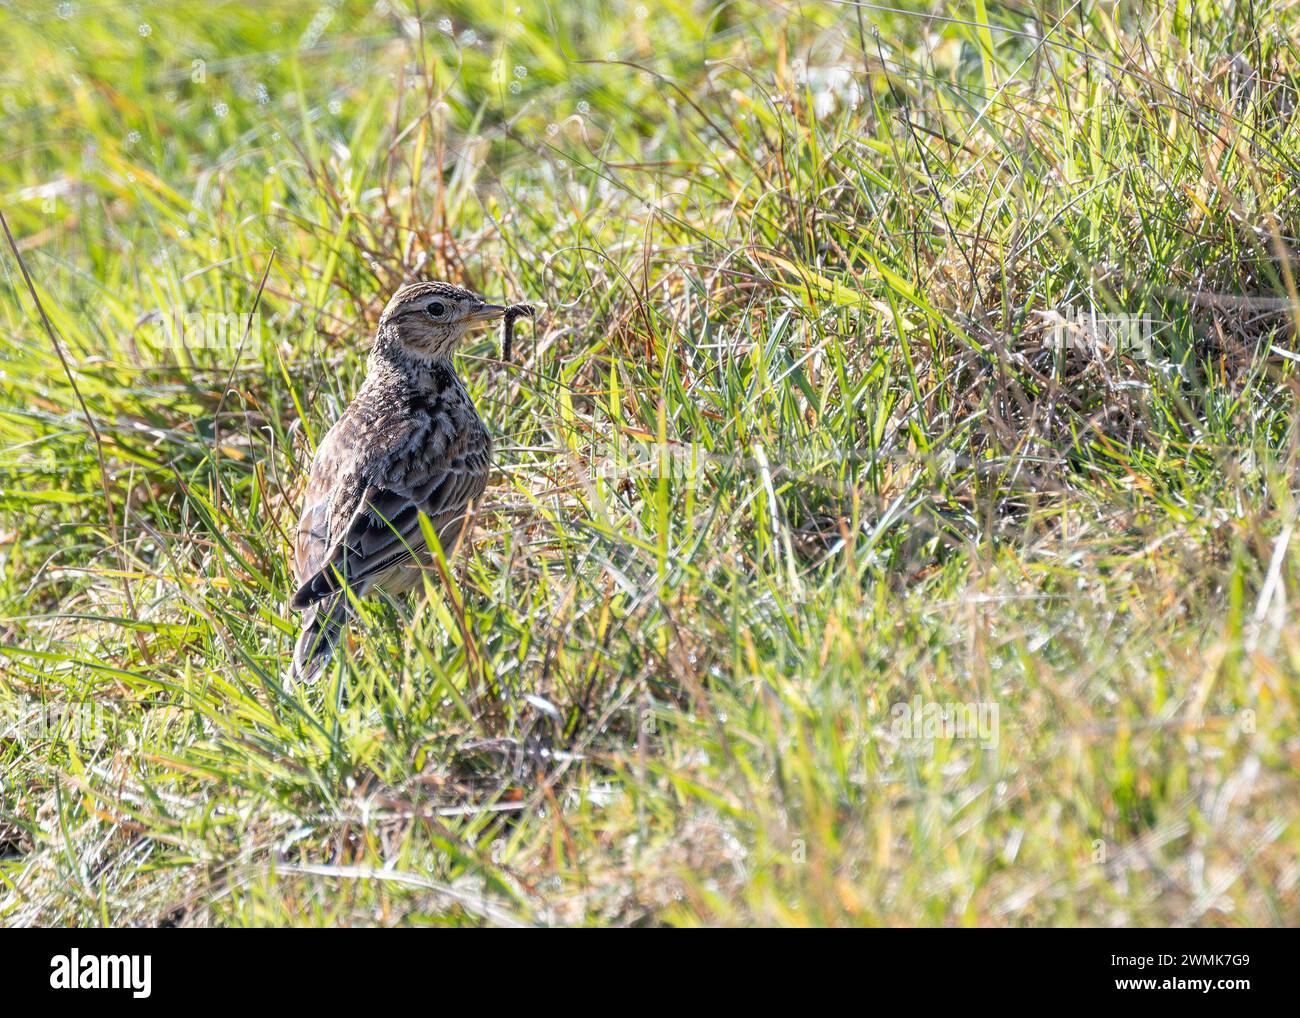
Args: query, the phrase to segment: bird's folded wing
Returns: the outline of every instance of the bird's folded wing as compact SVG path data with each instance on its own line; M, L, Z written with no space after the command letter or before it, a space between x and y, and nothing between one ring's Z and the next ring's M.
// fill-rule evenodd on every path
M400 484L372 484L367 487L350 517L324 555L318 556L322 564L309 576L304 576L290 607L301 610L347 586L363 594L370 580L391 567L414 557L425 546L418 522L421 513L429 517L440 538L448 524L462 516L469 502L481 495L487 480L489 452L486 442L474 442L454 456Z

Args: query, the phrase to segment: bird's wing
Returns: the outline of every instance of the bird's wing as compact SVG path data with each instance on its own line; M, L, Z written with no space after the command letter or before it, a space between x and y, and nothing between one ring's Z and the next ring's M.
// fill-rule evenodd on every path
M429 517L440 539L463 514L469 502L477 498L485 488L490 463L490 442L481 428L469 428L446 443L432 443L374 473L345 516L347 501L335 503L325 515L341 522L336 526L326 525L327 541L314 543L304 560L316 568L298 575L300 586L291 601L292 608L301 610L341 589L345 583L362 594L375 576L417 555L425 545L418 525L421 512ZM321 525L319 518L304 511L302 527L306 525L310 534L317 534Z
M294 543L292 566L293 578L300 584L320 570L328 559L334 543L331 536L331 520L339 517L350 518L365 489L365 484L361 481L358 458L350 438L355 430L346 413L322 439L313 458Z

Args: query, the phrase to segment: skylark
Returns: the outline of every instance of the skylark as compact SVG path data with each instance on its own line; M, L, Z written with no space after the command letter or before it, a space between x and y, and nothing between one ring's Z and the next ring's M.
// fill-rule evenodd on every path
M446 283L428 282L404 286L391 298L379 321L365 382L349 407L320 442L313 460L298 527L291 566L298 587L289 604L304 615L291 666L292 678L311 681L329 660L351 613L348 591L360 598L377 589L396 594L413 588L431 557L418 520L421 512L428 517L446 555L454 549L471 503L483 493L488 477L492 447L490 436L453 367L451 356L470 327L506 316L510 325L525 305L502 306L488 303L467 290Z

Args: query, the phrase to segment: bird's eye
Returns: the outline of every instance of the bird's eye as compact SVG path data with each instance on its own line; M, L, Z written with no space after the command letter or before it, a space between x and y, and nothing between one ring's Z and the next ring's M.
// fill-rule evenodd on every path
M429 314L434 317L441 317L445 312L445 305L441 302L436 301L429 304L426 309Z

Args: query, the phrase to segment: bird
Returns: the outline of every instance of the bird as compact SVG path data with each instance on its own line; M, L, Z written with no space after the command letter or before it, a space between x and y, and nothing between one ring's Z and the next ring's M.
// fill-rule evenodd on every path
M379 590L396 595L414 588L432 557L420 525L421 513L428 518L446 556L455 549L469 509L486 488L492 456L492 439L451 359L471 327L505 317L508 307L490 303L470 290L445 282L420 282L402 286L389 300L379 320L367 364L367 377L350 404L316 447L306 485L289 568L297 587L288 604L302 615L288 676L298 682L313 682L331 658L354 610L350 597L360 598Z

